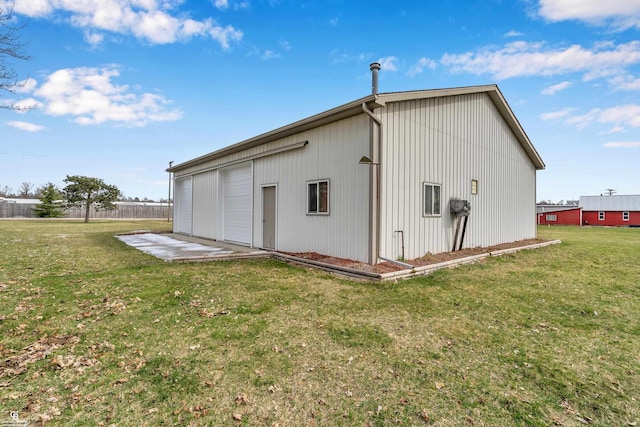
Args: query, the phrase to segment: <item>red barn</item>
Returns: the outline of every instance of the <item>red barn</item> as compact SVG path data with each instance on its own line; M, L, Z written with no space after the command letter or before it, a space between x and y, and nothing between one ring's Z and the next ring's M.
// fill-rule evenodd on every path
M640 195L601 195L599 196L581 196L579 205L582 209L582 225L613 226L636 226L640 227Z
M538 225L579 225L581 222L581 208L576 206L546 206L542 209L538 208L537 219Z

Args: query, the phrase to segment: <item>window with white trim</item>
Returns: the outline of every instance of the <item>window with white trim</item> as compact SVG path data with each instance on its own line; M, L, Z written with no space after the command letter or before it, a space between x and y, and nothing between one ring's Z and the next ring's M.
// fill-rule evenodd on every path
M441 185L432 183L425 182L423 185L423 216L437 216L441 215Z
M605 218L605 212L601 211L598 214L598 220L603 221Z
M546 221L550 221L553 222L557 221L557 215L555 214L547 214L546 217Z
M630 216L629 213L630 212L623 212L622 215L622 220L625 221L629 221Z
M316 181L307 181L307 214L314 215L329 215L329 180L320 180Z

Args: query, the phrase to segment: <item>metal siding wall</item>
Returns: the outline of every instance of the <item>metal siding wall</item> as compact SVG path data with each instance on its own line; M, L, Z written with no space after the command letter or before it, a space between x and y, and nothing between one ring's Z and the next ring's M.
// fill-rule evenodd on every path
M308 139L309 144L303 148L254 160L254 203L255 207L254 224L254 245L262 246L262 198L259 189L262 184L278 184L277 249L281 251L300 252L311 251L338 257L368 262L369 166L359 165L358 160L364 155L369 155L369 119L365 114L343 120L278 141L280 146ZM307 180L330 179L330 215L306 215Z
M188 177L175 180L174 209L174 231L177 233L181 233L191 235L192 231L192 177Z
M193 176L193 235L211 239L218 239L220 235L216 232L218 181L218 170L198 174Z
M536 236L535 194L535 168L487 95L483 94L459 96L391 103L382 109L383 129L382 171L383 175L381 233L381 255L390 258L400 258L400 237L396 230L403 230L405 239L405 258L410 259L433 253L451 251L455 222L449 212L449 198L456 197L469 200L472 206L463 247L489 246ZM441 183L441 217L422 217L422 182ZM471 179L478 179L478 195L471 196Z

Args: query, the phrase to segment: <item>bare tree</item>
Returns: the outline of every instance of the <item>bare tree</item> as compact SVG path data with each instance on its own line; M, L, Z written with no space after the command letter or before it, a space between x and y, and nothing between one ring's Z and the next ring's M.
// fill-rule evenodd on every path
M23 182L20 188L19 195L24 198L28 198L31 194L32 189L34 188L34 184L29 182Z
M0 8L0 89L9 92L14 92L14 90L24 84L19 82L17 73L9 60L29 60L32 58L25 53L24 49L27 43L21 41L19 32L24 26L16 26L12 24L13 14L13 8L7 10ZM21 107L11 104L4 104L0 103L0 108L15 110L20 110L29 109L29 107Z
M9 186L5 185L1 187L0 188L0 196L3 197L11 197L13 193L13 191Z

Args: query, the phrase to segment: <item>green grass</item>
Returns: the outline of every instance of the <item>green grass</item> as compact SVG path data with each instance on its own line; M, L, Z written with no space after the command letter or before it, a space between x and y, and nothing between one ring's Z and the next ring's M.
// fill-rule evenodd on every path
M541 238L562 239L562 244L504 256L395 283L362 283L272 260L253 260L198 263L166 263L129 247L112 237L117 232L141 229L167 230L167 221L93 221L87 224L68 221L0 221L0 424L14 411L33 424L69 426L182 425L325 425L381 426L392 425L492 425L505 426L640 425L640 229L555 227L538 229Z

